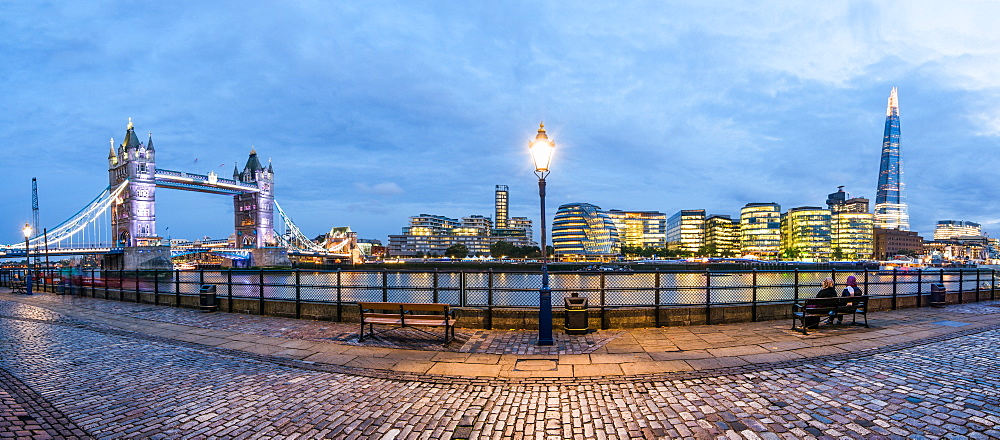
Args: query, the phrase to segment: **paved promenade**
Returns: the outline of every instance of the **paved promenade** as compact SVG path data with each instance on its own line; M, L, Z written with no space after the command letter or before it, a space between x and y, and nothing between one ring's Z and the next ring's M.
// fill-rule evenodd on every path
M459 329L458 340L444 347L439 333L414 330L388 332L358 344L356 325L220 313L47 294L24 296L0 292L0 438L355 438L359 439L546 438L728 438L767 439L830 438L1000 438L1000 304L993 302L871 313L870 327L832 326L804 335L789 330L790 320L725 325L601 331L584 336L557 335L555 347L536 347L533 332Z

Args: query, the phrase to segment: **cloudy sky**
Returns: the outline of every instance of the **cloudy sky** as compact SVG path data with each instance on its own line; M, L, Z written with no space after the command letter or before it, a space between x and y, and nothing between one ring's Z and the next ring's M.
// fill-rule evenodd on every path
M892 86L899 87L903 157L912 228L930 238L936 220L976 220L995 236L1000 232L998 153L1000 121L1000 4L983 2L649 2L437 2L78 1L30 2L0 0L0 174L0 244L18 241L20 226L31 217L31 177L38 177L41 224L49 229L71 216L107 186L108 138L120 141L130 116L142 140L152 131L159 168L230 176L235 162L242 168L252 145L275 169L277 199L307 235L316 236L334 226L350 226L363 238L387 239L417 214L492 216L494 185L510 185L511 215L538 218L537 187L526 145L543 119L558 148L549 179L549 217L561 203L588 202L609 209L675 211L688 208L735 216L746 202L777 202L784 208L821 205L840 184L852 195L874 199L887 97ZM231 198L161 189L157 194L157 233L177 238L224 237L233 232Z

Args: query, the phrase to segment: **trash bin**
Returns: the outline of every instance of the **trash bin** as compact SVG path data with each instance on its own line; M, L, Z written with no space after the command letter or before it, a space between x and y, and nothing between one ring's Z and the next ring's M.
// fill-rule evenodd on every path
M588 298L584 297L580 297L574 292L571 297L564 297L565 317L565 330L567 334L587 334L589 330Z
M215 311L218 306L216 292L216 285L201 285L199 296L200 302L200 307L202 311L211 312Z
M940 283L932 283L930 286L931 290L930 295L931 295L930 302L931 307L942 307L946 305L946 290L944 284Z

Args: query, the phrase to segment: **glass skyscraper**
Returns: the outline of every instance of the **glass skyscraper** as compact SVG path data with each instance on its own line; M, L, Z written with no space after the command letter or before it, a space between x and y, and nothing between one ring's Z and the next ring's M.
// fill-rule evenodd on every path
M781 219L780 206L776 203L750 203L741 208L740 227L740 248L745 256L767 260L778 258L781 248Z
M552 229L552 244L558 257L574 260L611 259L620 253L620 240L618 231L610 217L597 206L585 203L571 203L560 206L555 216Z
M879 228L909 230L909 221L905 196L903 178L903 170L900 152L900 125L897 90L895 86L891 91L888 101L877 191L875 209L875 226Z
M817 207L800 207L791 209L781 217L781 246L786 258L799 261L816 262L829 261L831 253L831 214L830 210Z

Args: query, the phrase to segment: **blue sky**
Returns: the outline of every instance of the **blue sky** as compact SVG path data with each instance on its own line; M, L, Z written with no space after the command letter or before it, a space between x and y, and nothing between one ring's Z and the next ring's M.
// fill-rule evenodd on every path
M41 223L49 229L72 215L106 186L108 138L120 141L131 116L139 133L153 132L158 168L231 176L234 161L242 168L252 144L275 167L277 199L307 235L316 236L334 226L351 226L363 238L387 239L417 214L492 216L494 185L510 185L511 215L538 218L538 198L527 146L542 119L558 146L548 184L549 216L564 202L589 202L605 209L654 210L706 209L710 213L735 215L749 202L777 202L784 208L821 205L840 184L852 195L874 199L887 97L892 86L899 87L903 157L912 228L930 238L936 220L975 220L996 236L1000 123L1000 4L983 2L723 2L632 2L613 6L604 2L138 2L0 2L0 146L4 191L0 192L0 242L13 243L30 214L31 177L38 177ZM232 203L229 197L162 190L157 192L157 232L175 237L224 237L232 232Z

